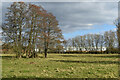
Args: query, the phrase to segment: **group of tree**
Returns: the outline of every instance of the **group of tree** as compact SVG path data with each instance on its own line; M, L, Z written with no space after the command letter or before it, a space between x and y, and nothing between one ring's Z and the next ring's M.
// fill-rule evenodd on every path
M81 36L76 36L75 38L69 39L64 42L64 47L65 45L66 50L68 50L68 52L73 51L83 52L84 51L91 52L95 52L93 53L98 52L102 53L105 51L108 53L114 53L116 52L117 54L119 50L118 49L119 42L118 44L118 39L117 35L118 35L116 31L106 31L105 33L101 34L88 34ZM104 51L103 50L104 48Z
M5 15L6 20L5 21L2 25L4 44L3 48L6 47L11 48L16 54L16 56L20 58L23 57L23 56L28 58L33 57L37 57L37 53L35 51L36 48L38 48L44 52L46 58L47 56L47 52L51 50L57 50L63 48L62 44L63 40L62 32L61 31L60 27L58 27L58 21L57 21L55 16L51 13L48 13L43 7L35 5L36 4L30 4L22 2L14 2L8 9L7 13Z
M36 53L35 49L40 49L38 50L44 52L46 58L47 56L47 52L57 52L64 51L68 48L69 48L68 52L72 51L71 50L71 47L76 48L76 51L83 51L83 47L85 50L86 51L98 51L103 52L103 47L106 47L106 51L109 53L116 51L120 51L120 27L119 20L118 18L115 22L116 28L117 26L117 31L107 31L103 34L88 34L81 36L76 36L76 37L65 41L63 38L61 29L57 26L59 25L57 19L56 21L56 17L51 13L48 13L43 7L35 5L36 4L30 4L22 2L14 2L9 8L8 6L8 11L5 15L6 17L5 22L2 24L3 36L2 38L4 43L2 47L5 50L11 50L17 54L15 55L19 58L24 57L30 58L31 57L37 57L37 53Z

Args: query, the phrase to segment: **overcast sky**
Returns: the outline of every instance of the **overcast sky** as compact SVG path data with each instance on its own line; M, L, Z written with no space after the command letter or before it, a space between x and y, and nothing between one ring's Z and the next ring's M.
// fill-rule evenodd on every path
M63 34L65 38L66 39L74 37L78 35L82 35L90 33L104 33L105 31L114 30L115 30L116 27L114 26L113 22L118 16L118 3L116 2L39 2L35 3L35 2L32 4L40 5L49 12L53 13L54 17L55 15L57 19L59 22L59 26L62 30ZM4 20L4 14L5 14L7 10L6 7L10 6L10 3L6 2L8 3L3 3L2 10L3 18Z

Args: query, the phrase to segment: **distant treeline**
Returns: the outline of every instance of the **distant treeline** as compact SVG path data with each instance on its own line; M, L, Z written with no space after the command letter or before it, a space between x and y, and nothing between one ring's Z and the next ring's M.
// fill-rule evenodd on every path
M66 53L82 53L80 52L89 53L119 53L120 49L119 51L119 44L118 40L117 31L115 31L109 30L111 31L107 31L102 34L88 34L81 36L76 36L75 38L69 39L64 42L64 46L66 51Z

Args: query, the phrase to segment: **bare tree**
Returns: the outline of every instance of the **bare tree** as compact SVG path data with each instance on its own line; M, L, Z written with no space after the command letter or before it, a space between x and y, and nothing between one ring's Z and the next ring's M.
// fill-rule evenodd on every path
M5 25L2 26L4 36L8 39L5 40L10 40L8 41L14 45L14 47L13 47L15 52L17 53L17 57L21 57L22 55L22 51L21 53L22 49L22 34L25 23L26 13L26 8L27 10L26 4L22 2L17 2L19 3L15 2L9 7L8 8L8 12L6 14L6 20Z
M42 45L44 45L44 49L45 57L47 57L47 51L51 48L50 45L50 44L54 44L57 46L52 46L55 47L56 47L62 43L62 40L63 38L61 30L58 26L58 20L57 22L55 15L54 17L52 13L45 13L43 19L43 23L42 24L40 38L38 39L42 39L44 44ZM57 42L57 45L56 44Z
M104 33L105 45L107 47L108 53L112 51L111 50L115 47L115 33L112 31L107 31Z
M94 39L96 51L98 51L98 47L100 42L100 35L99 34L95 34L94 37Z
M104 42L104 36L102 35L100 35L100 49L102 54L103 50L105 40Z
M119 18L115 20L114 23L116 25L117 29L117 33L118 43L118 48L120 52L120 18Z

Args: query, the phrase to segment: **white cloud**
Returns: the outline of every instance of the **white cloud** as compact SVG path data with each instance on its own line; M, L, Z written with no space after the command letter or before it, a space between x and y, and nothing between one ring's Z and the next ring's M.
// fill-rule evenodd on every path
M92 26L94 24L88 24L86 25Z

